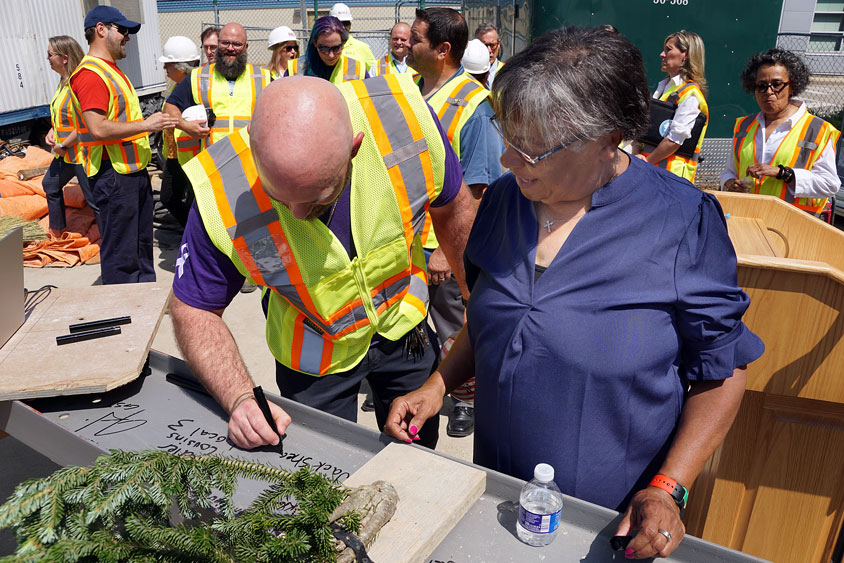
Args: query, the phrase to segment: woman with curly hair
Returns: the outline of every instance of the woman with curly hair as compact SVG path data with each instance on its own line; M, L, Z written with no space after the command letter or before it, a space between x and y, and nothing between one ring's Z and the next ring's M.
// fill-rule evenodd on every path
M840 185L835 163L835 148L840 132L832 125L807 111L805 103L793 98L805 90L809 82L809 72L804 62L792 52L777 47L752 56L740 76L744 90L755 95L760 112L739 118L735 123L733 139L733 157L720 177L720 184L725 190L774 195L812 214L820 214L828 198L836 193Z
M302 57L288 61L287 71L284 76L302 75L319 77L337 84L347 81L366 78L369 76L362 62L344 55L343 49L349 34L339 19L331 16L325 16L316 20L312 29L305 53Z
M703 41L699 35L685 30L681 30L666 37L660 57L661 61L661 70L667 73L667 77L659 83L652 98L673 103L675 107L674 117L661 142L655 146L644 144L638 157L658 166L664 168L689 181L694 182L699 153L705 135L709 114L705 95L708 89L704 71L705 63L705 51ZM706 117L707 121L698 139L694 156L690 158L675 154L685 141L690 138L695 121L702 112Z

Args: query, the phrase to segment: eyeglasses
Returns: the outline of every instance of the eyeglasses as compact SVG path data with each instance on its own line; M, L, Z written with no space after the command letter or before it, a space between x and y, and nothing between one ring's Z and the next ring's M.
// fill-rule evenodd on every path
M59 56L59 54L57 53L53 53L49 51L47 51L47 57L50 58L54 56Z
M343 49L343 45L329 46L317 46L318 51L324 55L335 54L340 54Z
M493 49L497 47L500 43L500 40L497 41L489 43L482 43L489 49Z
M210 52L214 52L217 51L218 47L217 45L212 45L208 44L210 45L204 45L202 46L203 50Z
M129 29L127 27L118 25L113 23L108 23L110 24L105 24L110 28L115 29L117 32L125 37L128 37L130 33Z
M765 94L770 88L775 94L779 94L786 86L790 85L790 81L775 81L771 82L756 82L755 87L756 92Z
M225 40L221 40L217 43L219 47L229 48L235 50L239 50L241 49L246 45L242 42Z
M540 155L535 157L531 156L517 147L505 138L502 128L496 117L490 117L490 122L493 128L505 144L517 152L525 161L535 167L539 162L564 149L583 138L581 135L577 135L565 141L559 145Z
M286 52L296 52L300 51L298 45L285 45L281 46L281 49Z

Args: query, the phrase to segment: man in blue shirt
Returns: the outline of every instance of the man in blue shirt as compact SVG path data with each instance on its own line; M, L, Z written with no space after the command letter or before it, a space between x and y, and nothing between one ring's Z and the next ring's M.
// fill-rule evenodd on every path
M491 125L492 109L488 101L489 91L467 74L460 62L468 41L468 28L464 18L455 10L448 8L430 8L416 11L416 19L411 27L410 52L407 61L419 74L418 84L423 95L438 116L451 144L459 158L465 182L478 200L489 184L502 174L499 158L504 149L503 144ZM422 241L430 256L428 261L429 291L431 302L430 313L440 339L444 341L458 332L463 322L463 305L459 289L451 274L448 264L435 239L428 237ZM470 396L464 395L457 404L447 429L449 436L468 436L474 430L474 415Z

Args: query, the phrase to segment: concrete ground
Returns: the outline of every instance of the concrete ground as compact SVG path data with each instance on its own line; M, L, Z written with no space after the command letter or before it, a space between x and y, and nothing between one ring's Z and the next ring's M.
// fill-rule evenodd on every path
M223 317L235 338L249 371L256 383L273 392L278 392L275 377L274 361L266 345L264 319L260 304L260 291L249 293L240 293L226 310ZM70 268L24 268L25 288L32 290L50 284L60 287L80 287L100 284L100 265L82 265ZM169 222L156 223L154 257L157 281L170 284L173 280L181 235ZM453 406L448 398L441 415L439 444L437 450L462 459L472 460L472 437L452 438L446 435L447 414ZM165 314L152 346L156 350L177 357L182 357L176 344L172 323L169 314ZM376 428L374 413L358 412L358 422L370 428ZM157 179L154 172L153 186L157 189ZM364 394L360 393L359 402L363 402Z

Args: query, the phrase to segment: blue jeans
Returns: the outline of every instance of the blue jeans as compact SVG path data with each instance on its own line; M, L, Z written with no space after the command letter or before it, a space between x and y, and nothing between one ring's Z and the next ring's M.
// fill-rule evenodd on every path
M88 205L92 208L99 225L98 208L92 194L89 182L82 165L68 163L62 158L54 158L51 163L42 181L42 187L45 191L47 202L50 228L56 230L66 229L66 209L63 194L63 189L73 176L76 176Z
M150 178L146 169L128 174L117 174L108 160L103 160L97 174L89 179L96 204L99 208L101 241L100 246L101 276L103 285L125 283L154 282L156 278L153 261L153 202Z

